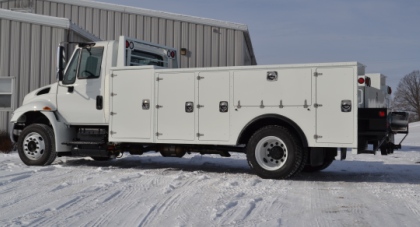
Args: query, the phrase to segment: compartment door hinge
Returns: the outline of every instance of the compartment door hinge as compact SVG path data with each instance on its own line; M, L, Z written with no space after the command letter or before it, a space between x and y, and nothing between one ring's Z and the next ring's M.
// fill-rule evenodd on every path
M323 74L318 72L314 72L314 76L317 77L323 75Z
M316 135L315 133L314 138L315 139L319 139L323 137L320 135Z

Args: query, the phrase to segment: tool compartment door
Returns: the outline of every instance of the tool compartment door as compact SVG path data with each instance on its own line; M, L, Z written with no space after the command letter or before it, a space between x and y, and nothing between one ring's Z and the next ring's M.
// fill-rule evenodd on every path
M355 94L356 78L354 68L350 67L337 67L335 68L319 68L315 71L319 74L315 76L316 84L316 100L314 106L316 110L316 133L315 138L318 143L342 143L346 144L353 143L354 140L356 127L355 122L357 110L357 98L355 98ZM351 112L343 112L342 105L347 100L351 100Z
M199 72L199 105L203 107L198 108L199 116L199 141L229 141L230 113L232 110L229 97L230 95L230 83L229 72L221 72L218 71L214 72ZM224 108L224 104L227 104L227 108Z
M120 71L114 71L111 78L111 89L110 100L111 104L110 115L110 139L113 141L117 141L126 139L143 140L147 140L152 138L152 106L148 109L142 109L143 100L150 100L152 103L153 93L153 72L148 70L122 70Z
M195 73L161 73L157 75L158 86L157 109L157 140L172 140L191 141L195 140L195 112L197 111L195 97ZM187 111L186 105L187 103L192 104L193 108L192 111Z

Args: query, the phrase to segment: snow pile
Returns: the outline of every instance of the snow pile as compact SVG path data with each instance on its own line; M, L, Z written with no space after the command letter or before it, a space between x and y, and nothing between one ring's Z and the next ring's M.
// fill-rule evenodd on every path
M125 156L120 159L107 162L96 162L88 158L58 158L51 166L39 167L28 167L21 162L17 154L0 154L0 226L281 226L420 226L420 140L420 123L413 123L410 129L410 134L403 144L404 148L389 156L373 155L353 155L349 153L346 161L337 161L324 171L319 173L303 173L290 180L262 180L251 172L245 159L245 155L235 154L230 158L215 156L188 155L182 159L174 158L164 158L157 154L149 154L142 156Z

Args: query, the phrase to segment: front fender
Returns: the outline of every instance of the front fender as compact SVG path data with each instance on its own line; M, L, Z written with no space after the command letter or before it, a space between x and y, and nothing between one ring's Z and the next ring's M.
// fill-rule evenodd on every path
M25 113L32 111L38 111L45 112L56 111L57 109L55 105L54 105L50 102L46 100L41 100L33 102L24 105L15 110L11 119L11 122L14 123L18 122Z
M61 144L64 142L71 141L74 137L76 133L75 130L69 127L64 123L59 121L54 113L56 107L49 102L40 100L40 101L32 102L22 106L14 111L13 115L11 119L11 135L12 139L16 142L14 137L18 137L20 133L17 132L17 130L22 130L22 128L16 130L15 126L20 122L24 123L26 122L26 118L25 114L29 112L38 112L45 116L48 120L52 127L54 132L56 152L66 152L71 151L71 147Z

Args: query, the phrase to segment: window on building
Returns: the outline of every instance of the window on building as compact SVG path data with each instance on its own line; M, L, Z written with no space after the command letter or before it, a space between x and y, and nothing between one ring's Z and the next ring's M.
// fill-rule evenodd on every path
M13 94L14 82L14 78L12 77L0 77L0 111L8 111L13 110Z

